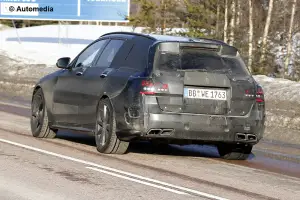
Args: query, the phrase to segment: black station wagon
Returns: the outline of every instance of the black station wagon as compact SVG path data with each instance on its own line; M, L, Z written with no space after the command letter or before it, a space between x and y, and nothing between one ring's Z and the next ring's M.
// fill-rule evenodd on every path
M263 90L256 82L248 70L236 48L217 40L171 36L141 34L122 32L116 32L103 35L88 46L73 60L67 57L61 58L57 61L57 67L61 69L42 78L36 85L33 92L31 126L33 136L40 137L54 138L59 129L65 129L79 131L94 134L98 152L104 153L113 153L122 154L126 152L131 141L138 140L146 140L161 144L209 144L217 146L220 156L226 159L246 159L251 152L253 146L263 137L265 117L265 106Z

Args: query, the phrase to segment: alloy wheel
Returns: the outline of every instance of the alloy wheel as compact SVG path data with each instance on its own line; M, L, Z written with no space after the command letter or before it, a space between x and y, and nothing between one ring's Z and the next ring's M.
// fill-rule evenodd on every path
M103 104L99 106L99 107L97 115L96 134L97 139L102 147L103 146L107 143L108 139L109 141L110 122L110 111L108 106L104 104Z
M39 95L36 95L33 100L32 105L32 111L31 115L32 127L34 131L38 129L42 126L43 121L44 107L43 97Z

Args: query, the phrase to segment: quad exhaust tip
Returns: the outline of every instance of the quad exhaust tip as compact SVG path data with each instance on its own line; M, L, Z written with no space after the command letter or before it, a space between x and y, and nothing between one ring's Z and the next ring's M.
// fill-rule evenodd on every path
M236 135L237 140L240 141L256 141L257 139L256 135L252 134L238 133Z

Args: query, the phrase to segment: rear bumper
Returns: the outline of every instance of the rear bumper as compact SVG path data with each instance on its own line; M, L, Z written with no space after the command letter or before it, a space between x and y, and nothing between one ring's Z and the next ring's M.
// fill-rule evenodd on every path
M118 135L120 139L129 140L134 138L155 139L180 140L192 140L201 143L217 143L221 142L232 143L258 143L259 140L262 139L265 127L265 111L264 106L256 104L253 105L248 113L243 116L230 116L182 113L171 113L163 112L159 107L155 97L141 98L140 101L126 105L125 110L122 104L114 104L117 111L117 119Z
M264 126L263 128L262 120L251 120L251 117L241 118L243 117L225 117L202 115L157 114L150 114L146 122L145 127L147 127L147 132L143 133L143 137L160 138L171 138L176 139L197 140L205 141L226 142L240 142L257 143L262 137Z
M219 116L203 115L181 114L168 114L170 113L159 114L147 113L142 121L132 121L129 126L130 126L132 131L125 131L126 133L130 132L135 135L143 138L154 139L188 140L193 140L211 143L218 142L237 143L235 142L256 144L263 137L264 127L264 117L262 112L257 111L246 117L229 117Z

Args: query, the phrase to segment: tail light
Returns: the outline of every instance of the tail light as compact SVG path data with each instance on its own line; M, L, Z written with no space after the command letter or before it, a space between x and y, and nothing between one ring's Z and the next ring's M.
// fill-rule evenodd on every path
M151 81L147 80L143 80L141 83L141 89L140 93L143 94L149 95L154 94L161 93L165 93L169 92L169 88L168 84L162 83L154 83Z
M262 87L258 85L256 91L256 102L259 103L263 103L264 101L264 93Z

